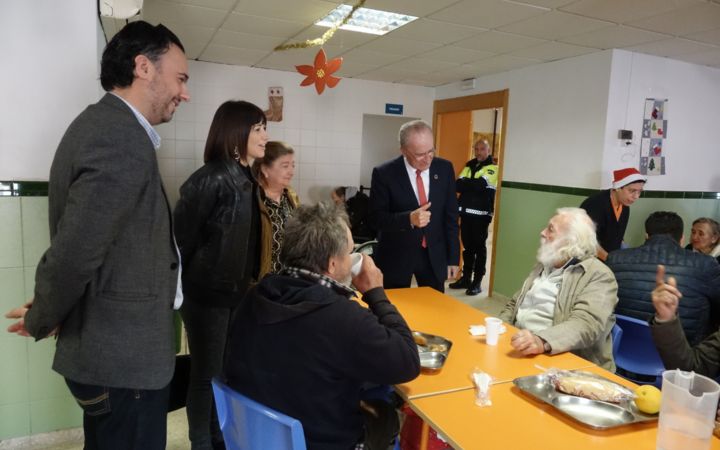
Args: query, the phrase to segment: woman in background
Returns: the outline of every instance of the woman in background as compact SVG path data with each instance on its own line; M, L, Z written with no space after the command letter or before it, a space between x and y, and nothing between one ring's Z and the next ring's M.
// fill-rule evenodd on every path
M297 195L290 185L293 177L295 168L294 151L288 144L278 141L272 141L267 143L264 157L255 160L253 167L253 173L258 180L261 188L259 205L261 217L261 237L260 278L269 273L276 273L280 271L281 267L279 256L283 240L284 225L294 209L298 206L299 202Z
M716 221L712 219L703 217L695 220L692 225L691 238L691 243L685 248L701 253L707 254L714 257L720 264L720 224Z
M257 183L251 172L253 160L263 157L267 141L266 118L262 110L253 104L243 101L227 101L218 108L211 124L204 154L205 165L192 174L180 189L180 197L174 212L175 235L182 257L182 275L184 299L181 313L187 332L191 358L191 365L187 404L189 435L193 450L224 448L213 401L211 378L221 374L230 322L249 286L258 277L260 252L259 241L261 227L257 193Z

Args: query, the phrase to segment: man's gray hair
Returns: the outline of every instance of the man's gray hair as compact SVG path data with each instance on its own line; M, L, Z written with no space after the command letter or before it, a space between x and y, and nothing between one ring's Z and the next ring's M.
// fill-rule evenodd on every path
M490 148L489 141L486 139L480 139L476 141L473 147L474 148L481 144L488 148Z
M565 243L560 251L565 260L576 258L583 260L596 254L598 245L595 225L584 209L572 207L564 207L557 210L556 215L565 217L564 237Z
M416 133L421 132L426 130L432 134L432 127L426 122L422 120L415 120L408 122L404 123L400 128L398 136L399 142L401 148L406 148L407 141L410 135Z
M318 273L326 273L330 257L340 256L348 252L348 240L347 236L348 218L344 208L328 203L321 202L313 206L304 205L297 208L285 224L283 242L279 261L284 265L306 269Z

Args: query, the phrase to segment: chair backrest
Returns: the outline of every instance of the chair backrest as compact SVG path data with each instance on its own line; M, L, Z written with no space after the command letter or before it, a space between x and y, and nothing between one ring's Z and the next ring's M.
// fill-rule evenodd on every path
M616 323L615 323L611 331L612 341L612 350L613 356L617 354L617 351L619 347L620 342L622 338L623 332L622 328Z
M302 425L299 421L265 406L235 391L217 378L213 378L212 383L219 423L228 450L256 450L263 449L286 450L306 450L306 445Z
M618 368L618 373L627 378L640 384L653 383L657 385L661 384L662 374L665 368L653 341L648 322L630 317L616 314L616 323L622 330L622 336L614 354L615 363ZM637 377L632 375L640 375L645 377Z
M372 255L374 251L376 245L378 244L378 240L371 240L356 245L354 252L360 253L368 255Z

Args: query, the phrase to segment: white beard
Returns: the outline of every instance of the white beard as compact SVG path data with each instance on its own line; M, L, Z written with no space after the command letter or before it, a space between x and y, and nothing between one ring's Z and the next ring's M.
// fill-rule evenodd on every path
M553 267L557 264L565 259L563 255L564 245L565 244L564 239L558 239L552 242L547 242L542 236L540 241L540 246L537 252L537 261L546 267Z

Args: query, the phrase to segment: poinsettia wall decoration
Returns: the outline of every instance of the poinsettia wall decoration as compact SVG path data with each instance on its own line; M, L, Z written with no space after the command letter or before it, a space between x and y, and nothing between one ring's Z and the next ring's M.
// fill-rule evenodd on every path
M340 78L331 75L341 68L343 57L334 58L328 61L324 50L320 49L316 55L313 66L309 65L297 65L296 70L307 77L299 84L302 86L308 86L314 83L318 95L322 94L326 86L333 89L339 82Z

